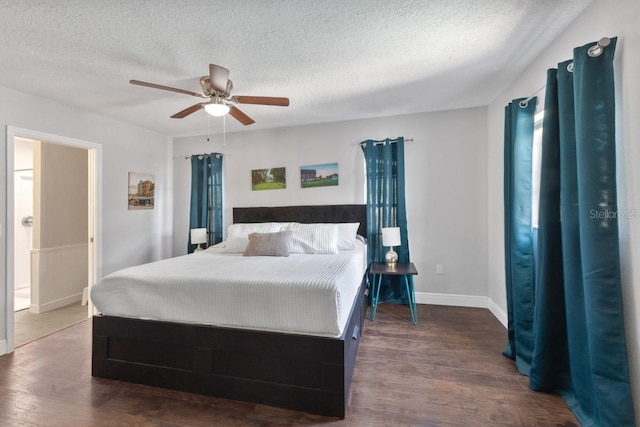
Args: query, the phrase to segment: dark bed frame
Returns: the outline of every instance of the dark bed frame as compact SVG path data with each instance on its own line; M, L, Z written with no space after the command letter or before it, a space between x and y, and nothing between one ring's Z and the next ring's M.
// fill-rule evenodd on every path
M98 315L93 317L92 376L100 377L292 409L323 415L344 418L367 306L366 283L364 277L342 337L333 338L146 320ZM360 222L359 234L366 235L366 205L309 206L248 208L233 208L234 222L284 222L319 223Z

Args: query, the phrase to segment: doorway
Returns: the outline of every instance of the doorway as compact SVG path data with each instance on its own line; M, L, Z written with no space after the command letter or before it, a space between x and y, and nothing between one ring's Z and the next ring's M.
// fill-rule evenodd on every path
M7 220L15 227L7 227L7 348L9 353L17 346L59 330L94 314L90 303L84 305L90 287L98 276L100 268L100 223L98 207L100 199L100 170L102 150L101 145L40 132L7 127ZM32 164L26 161L31 151ZM31 189L35 195L28 196Z
M14 253L14 311L21 311L29 308L31 301L31 251L33 244L33 140L16 137L14 141L14 224L14 243L13 247Z

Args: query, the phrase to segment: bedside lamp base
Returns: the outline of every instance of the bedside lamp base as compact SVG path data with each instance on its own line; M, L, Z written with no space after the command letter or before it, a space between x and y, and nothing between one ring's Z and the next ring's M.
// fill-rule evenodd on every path
M390 247L389 251L387 252L385 256L385 260L388 266L390 267L394 267L398 260L398 255L393 249L393 247Z

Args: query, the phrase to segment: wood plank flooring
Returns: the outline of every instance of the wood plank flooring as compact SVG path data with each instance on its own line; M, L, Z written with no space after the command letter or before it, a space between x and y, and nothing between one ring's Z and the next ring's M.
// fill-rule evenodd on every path
M43 313L38 314L32 313L27 309L14 312L14 346L17 347L63 329L69 326L88 318L88 309L86 305L82 305L78 302L60 308Z
M13 354L0 357L0 425L7 426L308 426L314 425L363 426L578 426L577 422L559 395L538 393L528 389L528 379L518 374L512 361L500 355L506 341L505 329L487 310L481 309L418 305L418 325L411 324L408 306L380 304L375 322L367 321L358 356L347 416L342 420L265 406L95 378L90 376L91 322L86 321L18 348Z

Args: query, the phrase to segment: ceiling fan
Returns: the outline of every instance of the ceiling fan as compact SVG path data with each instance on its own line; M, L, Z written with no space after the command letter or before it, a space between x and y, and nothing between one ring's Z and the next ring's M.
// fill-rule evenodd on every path
M213 64L209 64L209 75L200 78L200 84L202 88L202 93L195 92L137 80L130 80L131 84L143 86L185 94L206 99L208 101L195 104L171 116L171 118L183 118L199 110L204 108L207 113L216 116L223 116L228 113L233 117L244 125L249 125L256 122L232 104L253 104L264 105L285 106L289 106L289 98L280 97L248 96L230 96L233 84L229 77L229 70L223 67Z

